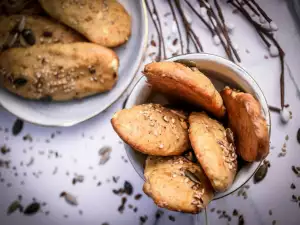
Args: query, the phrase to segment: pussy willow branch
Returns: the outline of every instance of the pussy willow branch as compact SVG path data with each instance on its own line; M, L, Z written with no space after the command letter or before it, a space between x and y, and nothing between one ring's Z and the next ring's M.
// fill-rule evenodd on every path
M161 61L162 57L161 55L162 41L161 42L162 36L160 32L157 24L152 15L152 12L149 5L148 0L145 1L147 9L150 15L152 21L156 30L158 41L158 53L156 57L156 61Z
M175 11L173 6L171 0L168 0L168 3L170 7L171 11L172 14L176 24L179 36L181 50L181 54L183 54L183 45L182 36L179 25Z
M152 1L153 9L153 13L157 16L158 26L160 32L160 36L162 45L163 53L163 57L165 60L166 56L166 53L165 44L163 36L163 33L161 25L160 18L158 14L158 13L155 2L153 1L155 0L150 0Z
M271 40L273 43L277 48L279 52L280 64L281 64L280 83L280 92L281 108L284 108L285 104L285 90L284 69L285 71L284 60L285 54L283 50L280 45L271 33L267 30L267 31L261 26L254 21L248 13L243 7L243 6L239 1L229 0L228 3L232 5L243 14L248 21L252 24L260 36L266 44L268 48L272 45L267 45L268 41L262 37L265 35L269 40Z
M198 52L199 52L199 48L201 52L202 50L203 52L203 48L201 43L198 37L193 30L187 20L185 15L183 11L180 3L179 0L175 0L175 3L179 13L183 21L184 26L186 31L187 39L187 45L189 45L189 38L193 41L194 45ZM189 52L189 47L187 46L188 51L186 52Z

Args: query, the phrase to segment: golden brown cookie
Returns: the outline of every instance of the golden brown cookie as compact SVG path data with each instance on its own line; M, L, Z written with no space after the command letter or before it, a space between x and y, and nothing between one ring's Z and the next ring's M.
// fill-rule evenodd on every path
M115 113L111 121L114 129L122 139L134 149L143 153L151 155L167 156L174 155L179 155L188 149L189 145L188 134L188 127L186 121L168 109L158 104L153 104L138 105L130 109L125 109Z
M223 99L227 109L228 114L229 126L235 135L236 141L237 153L246 161L251 162L256 161L260 161L268 155L269 151L269 135L266 121L261 112L261 107L258 101L250 94L236 91L226 87L221 93Z
M189 135L192 147L198 160L206 174L212 185L215 191L221 192L227 190L232 184L236 174L237 170L237 155L236 155L233 141L233 137L230 133L230 130L227 130L228 134L226 134L225 128L217 121L208 117L206 113L199 113L193 112L189 117L189 122L190 126L189 131Z
M148 156L146 162L144 174L145 179L145 183L143 187L144 192L153 199L156 204L160 207L166 208L170 210L191 213L197 213L202 209L206 207L213 197L213 190L207 178L198 164L193 163L181 156L166 157Z
M85 40L78 33L63 25L55 21L39 16L15 15L10 16L0 16L0 46L3 46L4 48L19 47L28 47L37 44L66 43L79 42Z
M64 100L77 99L103 92L110 90L116 84L119 64L117 55L112 50L95 44L87 43L72 43L70 44L37 45L27 48L13 48L3 52L0 56L0 85L14 93L25 98L34 99L50 99L58 101Z
M203 108L208 111L212 113L219 118L223 117L225 113L225 109L222 98L210 80L206 76L196 69L192 69L183 65L179 63L171 62L156 62L145 65L144 73L152 87L157 90L163 93L179 97L187 101Z
M76 30L92 42L108 47L116 47L126 42L131 34L131 20L129 15L123 6L115 0L87 0L83 1L65 0L39 0L42 6L48 14L60 21Z

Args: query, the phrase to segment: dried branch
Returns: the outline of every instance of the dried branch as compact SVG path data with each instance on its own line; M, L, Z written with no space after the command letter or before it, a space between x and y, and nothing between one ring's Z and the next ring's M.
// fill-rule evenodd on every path
M152 14L151 10L149 6L148 0L145 1L147 9L149 13L153 23L155 27L158 38L158 43L159 41L158 46L159 46L158 50L158 54L156 58L156 61L161 61L162 57L161 56L161 52L162 40L161 42L162 37L159 30L158 25L157 26L156 22L153 17Z
M250 0L250 1L254 6L255 4L255 6L261 14L267 21L268 22L270 22L268 23L272 22L272 20L265 12L259 5L255 0Z
M183 54L183 45L182 36L179 25L176 15L174 8L171 2L171 0L168 0L168 3L170 7L172 14L176 24L179 35L180 44L181 50L181 54Z

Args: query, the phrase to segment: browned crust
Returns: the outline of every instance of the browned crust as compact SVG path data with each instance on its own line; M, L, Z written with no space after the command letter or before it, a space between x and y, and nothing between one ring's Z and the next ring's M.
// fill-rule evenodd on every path
M190 126L189 131L189 136L193 149L198 160L215 190L216 191L221 192L227 190L232 184L236 174L237 168L237 163L235 149L233 145L227 141L225 128L217 121L210 118L204 113L199 113L193 112L189 117L189 122Z
M261 107L259 103L251 94L240 92L235 91L227 87L221 92L221 96L222 96L227 109L229 122L229 126L232 130L236 137L236 141L237 151L240 156L246 161L251 162L256 161L260 161L268 155L269 151L269 135L266 121L261 112Z
M125 109L115 113L111 121L113 128L120 137L120 138L134 149L143 153L146 154L162 156L179 155L188 149L189 145L187 125L186 121L178 116L178 115L158 104L142 104L144 105L135 106L130 109ZM166 117L168 122L163 119Z
M200 210L207 206L213 197L213 190L208 180L202 170L200 166L187 160L183 156L164 157L148 156L146 161L145 172L144 170L145 180L143 190L148 196L152 198L156 205L160 207L175 211L178 211L188 213L199 213ZM194 172L200 180L201 184L193 188L195 184L184 175L184 169L187 169ZM196 206L192 203L194 199L195 193L203 191L201 195L202 202L200 206Z
M222 98L209 79L205 75L198 71L194 71L187 67L179 63L171 62L155 62L146 65L144 71L145 76L147 77L148 81L153 87L155 89L166 94L173 95L177 96L190 102L191 103L204 108L206 110L214 114L216 117L221 118L225 115L225 109Z

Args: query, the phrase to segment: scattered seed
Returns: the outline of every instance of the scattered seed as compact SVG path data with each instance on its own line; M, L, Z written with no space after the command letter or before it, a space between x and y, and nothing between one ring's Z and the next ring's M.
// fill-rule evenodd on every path
M151 40L150 44L152 45L150 46L156 47L156 42L153 40Z
M257 183L263 180L265 177L268 171L268 166L266 164L262 164L264 165L261 165L257 171L254 176L254 183Z
M26 165L28 167L32 165L33 165L34 161L34 157L31 157L29 161Z
M27 44L32 45L34 45L36 43L36 39L31 29L24 29L21 34L22 34L23 37L27 43Z
M100 180L97 184L97 186L101 186L102 182Z
M5 145L3 145L0 150L3 155L4 155L10 152L10 149Z
M21 208L19 207L23 207L22 206L18 200L17 200L13 202L12 202L8 208L7 211L7 215L9 215L13 213L17 210Z
M26 215L32 215L36 213L40 210L40 204L36 202L34 202L32 203L25 208L24 213Z
M136 194L134 198L136 200L137 200L141 199L142 195L143 194Z
M272 225L276 225L276 220L273 220L272 223Z
M138 208L136 207L132 210L136 213L138 210Z
M232 215L234 216L238 216L238 211L235 209L234 208Z
M71 204L69 205L74 205L74 206L78 205L78 202L76 197L71 194L66 192L62 192L60 195L60 197L64 197L67 203Z
M145 216L141 216L140 219L141 224L143 224L148 220L148 216L146 214Z
M43 34L44 37L52 37L53 33L52 35L52 32L48 31L44 31Z
M123 213L124 209L125 209L125 205L127 201L127 198L126 197L122 197L121 201L121 205L118 207L118 211L121 213Z
M293 166L291 167L293 172L297 175L299 174L299 173L295 166Z
M269 210L269 214L271 217L272 213L272 210Z
M132 195L133 191L133 187L131 183L127 181L125 181L124 186L124 190L126 194L131 195Z
M15 136L17 135L22 131L24 123L23 120L17 119L14 123L12 130L13 135Z
M157 210L157 211L155 215L156 219L158 219L165 213L161 210Z
M101 148L98 153L101 158L100 159L99 165L100 163L100 165L104 165L110 158L110 156L112 149L110 146L105 146Z
M18 78L14 79L13 83L17 88L23 86L27 83L27 79L23 78Z
M292 200L293 202L297 202L298 200L296 196L294 195L292 195Z
M198 184L202 184L201 183L199 179L195 174L190 171L191 170L186 169L184 172L184 175L188 178L193 182Z
M114 183L117 183L120 178L119 176L115 176L117 177L113 176L112 179Z
M30 134L25 134L27 135L23 136L23 140L26 141L28 140L30 142L34 141L33 140Z
M297 138L299 145L300 143L300 129L299 127L297 134Z
M177 45L178 40L179 39L175 38L172 43L174 47L176 45Z
M243 215L241 215L239 216L238 225L244 225L245 224Z
M175 222L175 217L171 215L168 216L170 217L168 217L170 221Z
M292 183L290 187L292 189L296 189L296 187L294 183Z

